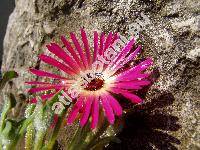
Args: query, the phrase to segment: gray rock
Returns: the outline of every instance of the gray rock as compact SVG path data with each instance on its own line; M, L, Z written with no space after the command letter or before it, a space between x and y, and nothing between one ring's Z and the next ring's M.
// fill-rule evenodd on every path
M143 116L147 121L158 112L167 116L167 120L163 120L168 125L164 126L160 121L160 127L156 126L150 126L148 132L149 138L156 132L154 139L147 139L143 141L145 143L138 143L136 149L141 149L142 144L148 148L152 147L160 149L172 149L176 147L179 149L200 149L200 135L199 114L200 86L200 38L199 40L200 32L200 2L197 0L112 0L108 1L104 0L59 0L55 1L51 0L16 0L16 7L10 17L4 42L4 52L2 70L14 69L20 73L20 78L13 80L18 93L24 93L25 89L24 81L30 80L36 78L27 72L28 67L42 68L47 67L38 60L37 55L42 52L46 52L45 44L49 43L52 40L60 42L59 35L68 35L71 31L79 33L81 27L86 28L89 36L92 40L92 31L97 30L107 33L110 31L117 31L128 37L131 36L141 37L144 51L142 56L149 56L153 58L155 63L155 68L158 68L159 77L147 92L145 98L148 103L150 100L153 105L154 101L161 100L164 106L157 106L155 109L145 112L146 116L150 118ZM135 144L133 140L126 138L127 134L123 132L121 148L126 141ZM172 117L175 117L177 128L171 129L171 127L174 123ZM60 140L60 145L65 146L64 140ZM134 135L130 137L137 139ZM145 138L146 133L143 133ZM130 146L125 148L131 148Z

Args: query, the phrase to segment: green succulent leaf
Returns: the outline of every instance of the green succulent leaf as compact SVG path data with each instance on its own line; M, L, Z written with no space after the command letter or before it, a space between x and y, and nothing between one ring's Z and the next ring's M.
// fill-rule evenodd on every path
M11 93L9 93L6 98L4 102L4 104L0 119L0 131L1 133L4 128L6 123L6 119L9 111L10 111L11 108L15 107L16 103L16 100L13 94Z
M59 114L58 115L58 119L57 124L56 122L54 129L53 127L53 132L51 134L50 138L48 142L42 149L44 150L48 150L53 148L55 144L57 137L63 122L64 118L66 114L67 109L71 106L69 105L67 106L65 106L65 107L61 113ZM46 115L47 112L51 113L52 117L53 117L55 113L53 109L52 111L52 107L54 103L59 102L59 96L62 95L60 90L52 99L47 102L44 108L45 112Z
M21 126L22 126L23 123L26 118L24 118L19 121L13 119L9 119L5 120L11 122L13 127L18 128Z
M15 136L16 130L15 132L16 128L14 128L13 123L9 121L7 121L5 127L2 132L2 134L5 140L6 139L13 140L14 139L16 135Z
M7 99L6 98L4 105L1 115L0 122L0 131L1 133L4 128L6 123L5 121L8 113L11 107L11 101Z
M7 137L8 137L10 130L11 132L12 127L12 123L8 121L7 120L5 127L2 132L2 135L6 136Z

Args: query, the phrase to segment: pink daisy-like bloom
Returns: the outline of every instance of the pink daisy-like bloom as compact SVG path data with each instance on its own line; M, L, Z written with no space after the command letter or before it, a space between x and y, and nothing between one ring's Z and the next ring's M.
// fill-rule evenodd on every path
M30 72L40 77L45 77L53 79L57 81L52 83L47 82L31 81L25 83L32 85L36 85L36 87L30 89L29 92L31 93L44 92L48 91L48 94L41 95L41 98L44 102L54 96L58 91L63 90L67 93L71 93L71 97L75 103L70 112L67 118L67 122L70 124L74 122L78 115L80 118L80 125L84 126L91 117L91 128L94 129L98 124L99 112L103 110L106 117L110 124L113 124L115 120L115 116L122 116L122 108L120 104L113 94L119 94L134 103L141 103L142 99L133 93L143 87L150 84L148 77L151 74L145 71L153 64L152 60L148 58L135 66L132 66L124 68L124 66L134 60L140 51L141 46L138 46L135 51L131 50L134 44L134 39L131 39L116 55L112 55L109 62L107 53L109 49L120 36L111 32L106 36L103 32L99 37L98 32L94 31L93 46L90 47L86 33L82 28L81 33L82 43L79 42L74 33L70 33L72 44L63 36L60 37L65 47L61 48L58 44L54 43L47 45L48 50L55 55L54 59L53 57L42 54L39 57L41 61L57 68L67 75L59 75L46 71L34 69L30 69ZM94 63L99 62L99 57L105 59L102 69ZM33 103L37 102L36 97L30 101Z

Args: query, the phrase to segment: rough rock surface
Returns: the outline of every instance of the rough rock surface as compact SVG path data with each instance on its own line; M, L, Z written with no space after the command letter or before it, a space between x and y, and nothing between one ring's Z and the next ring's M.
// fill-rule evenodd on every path
M142 56L151 56L154 60L156 69L155 73L157 80L147 92L145 98L148 103L142 105L141 109L137 110L127 119L125 128L119 136L123 143L119 144L112 144L106 149L167 149L194 150L200 149L200 126L199 122L200 94L200 32L200 0L55 0L16 0L16 7L10 17L4 42L4 52L2 70L15 69L21 76L17 79L13 81L18 93L24 93L25 89L24 82L34 77L25 70L30 67L46 67L37 59L37 55L45 50L45 44L52 40L59 41L59 36L63 34L68 35L71 31L79 33L81 27L85 27L91 39L93 30L109 32L110 31L117 31L126 36L139 36L142 42L144 51ZM65 139L60 138L59 143L63 148L65 144ZM63 129L64 135L68 129Z

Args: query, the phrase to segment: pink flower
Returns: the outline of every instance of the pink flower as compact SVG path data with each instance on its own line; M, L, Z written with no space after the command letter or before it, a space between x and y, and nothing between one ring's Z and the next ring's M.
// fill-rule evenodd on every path
M119 94L128 99L134 103L141 103L142 99L133 93L143 87L150 84L147 78L151 75L145 71L154 62L149 58L134 66L124 68L124 66L134 59L140 51L141 46L138 46L135 51L131 51L134 44L134 39L132 39L116 54L109 62L106 53L116 40L119 39L118 35L111 32L107 36L103 33L99 36L97 32L94 32L93 46L90 47L85 31L81 28L81 35L82 41L80 44L74 33L69 33L73 44L71 44L64 36L60 37L66 49L60 47L58 44L54 43L47 45L48 50L55 55L55 58L42 54L38 57L44 62L61 70L65 75L59 75L42 70L30 69L32 73L40 77L45 77L54 79L55 82L51 83L47 82L40 82L36 81L26 82L27 84L36 85L36 87L30 89L29 92L33 93L50 91L49 94L45 94L41 95L41 99L45 101L54 96L58 91L63 90L67 93L71 92L71 96L74 100L75 103L71 111L68 116L67 121L69 124L73 123L80 113L80 125L84 126L91 116L91 128L95 128L98 123L99 113L102 109L110 124L113 124L115 120L115 115L118 116L122 115L122 108L117 100L112 94ZM99 56L103 56L104 62L101 69L98 65L93 65L99 60ZM32 99L31 102L35 103L37 99Z

